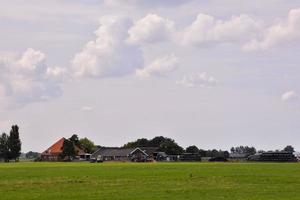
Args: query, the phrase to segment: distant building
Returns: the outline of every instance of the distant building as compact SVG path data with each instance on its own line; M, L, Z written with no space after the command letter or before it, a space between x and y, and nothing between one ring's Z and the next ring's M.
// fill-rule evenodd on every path
M229 156L229 160L234 161L246 161L249 155L248 154L240 153L230 153Z
M93 153L91 157L97 159L99 159L105 161L128 161L129 159L129 154L135 149L133 148L124 148L106 147L101 147Z
M56 142L41 154L41 160L44 161L57 161L61 160L60 155L62 153L64 141L67 140L64 138L62 138ZM75 156L81 157L86 154L85 153L84 150L76 146L74 147L77 155Z
M256 161L273 162L293 162L297 161L297 159L294 154L290 152L280 151L275 151L270 152L264 152L260 154L252 155L254 156L249 156L248 159L250 161Z
M170 161L170 156L168 155L164 152L158 151L160 152L155 152L154 151L153 156L156 161Z
M184 162L191 161L189 162L194 161L201 161L201 156L199 154L195 153L184 153L180 155L179 158L180 161L186 161Z
M103 161L126 161L143 162L155 160L160 159L160 160L165 159L166 159L166 154L163 152L158 152L158 148L154 147L148 147L128 148L108 147L102 147L93 153L91 157L95 159L99 159Z
M217 157L213 157L208 160L210 162L226 162L229 160L227 158L220 156L222 157L219 156Z
M300 152L294 152L294 154L297 160L300 161Z
M130 152L129 156L131 161L138 162L144 162L156 160L159 158L162 158L163 154L162 152L157 152L158 150L158 148L154 147L137 147L139 148L135 148L132 152Z

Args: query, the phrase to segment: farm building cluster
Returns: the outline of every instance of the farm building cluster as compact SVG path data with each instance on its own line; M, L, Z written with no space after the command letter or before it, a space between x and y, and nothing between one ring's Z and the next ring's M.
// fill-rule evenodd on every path
M169 155L164 152L160 151L158 147L140 147L132 148L110 147L99 147L97 150L90 154L85 152L84 150L79 147L75 145L74 149L76 153L75 160L87 160L95 162L112 161L124 161L141 162L164 161L199 161L203 160L212 161L267 161L288 162L292 162L297 161L297 157L292 153L282 151L278 152L266 152L253 155L241 154L235 153L231 153L228 158L222 157L202 157L198 154L192 153L183 153L179 155ZM62 161L61 155L65 139L66 138L61 138L42 153L41 154L41 161Z
M202 158L194 154L187 153L179 155L168 155L164 152L159 151L158 147L142 147L130 148L108 147L101 147L91 154L85 153L83 149L75 145L76 159L79 160L84 160L107 161L129 161L140 162L163 161L177 161L181 160L184 161L193 160L198 161ZM43 152L41 154L41 161L60 161L61 159L60 155L62 151L65 138L62 138L56 142Z

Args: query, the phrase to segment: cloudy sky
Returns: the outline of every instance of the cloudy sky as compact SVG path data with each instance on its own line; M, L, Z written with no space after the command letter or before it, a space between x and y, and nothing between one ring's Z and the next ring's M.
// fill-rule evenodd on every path
M162 135L173 138L184 147L195 144L201 148L217 148L227 149L235 145L253 145L260 149L279 149L291 143L300 151L300 1L272 0L255 0L251 1L231 0L152 0L14 0L8 1L0 0L0 130L8 132L12 124L19 124L24 150L42 151L62 136L68 137L75 133L82 137L87 137L102 145L120 146L128 141L143 137L151 138L158 135Z

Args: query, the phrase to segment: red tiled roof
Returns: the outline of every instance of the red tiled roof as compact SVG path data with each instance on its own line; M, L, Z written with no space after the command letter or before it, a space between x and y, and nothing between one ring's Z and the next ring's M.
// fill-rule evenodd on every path
M55 143L42 153L42 155L56 154L56 155L61 153L63 148L64 141L67 139L64 138L62 138ZM81 155L79 154L83 154L85 153L84 150L83 150L77 146L73 146L75 147L75 151L78 152L75 154Z
M62 138L59 140L46 150L41 154L58 154L62 152L63 144L64 144L65 138Z

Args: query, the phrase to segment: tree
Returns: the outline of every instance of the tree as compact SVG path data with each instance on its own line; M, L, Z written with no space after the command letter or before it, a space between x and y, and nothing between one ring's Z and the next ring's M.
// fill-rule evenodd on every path
M176 143L173 139L161 136L157 136L150 140L143 138L137 140L133 142L129 142L122 147L127 148L146 147L157 147L159 151L162 151L170 155L178 155L184 152L183 148Z
M160 145L166 138L162 136L157 136L155 137L151 140L149 141L150 145L150 146L155 147L159 147Z
M0 159L2 159L6 162L9 162L10 158L10 153L8 145L9 136L5 133L3 133L0 138Z
M60 155L61 158L64 159L72 160L77 154L78 149L75 147L77 147L84 150L88 153L92 153L95 147L94 143L90 140L87 138L85 138L79 139L78 135L74 134L68 139L65 139L64 142L61 154Z
M189 153L198 154L199 152L199 150L197 146L194 145L192 146L187 147L185 151L187 152L185 153Z
M233 153L236 153L235 150L234 146L233 148L232 146L230 150L232 154Z
M211 157L219 157L219 151L215 149L214 148L211 152Z
M293 146L289 145L285 147L284 150L285 151L290 153L294 153L295 151Z
M184 151L182 147L177 144L174 140L169 138L165 138L165 140L161 142L160 146L159 147L159 151L165 152L166 154L171 155L178 155L183 153Z
M207 151L202 149L199 149L199 155L202 157L207 157Z
M224 151L223 156L224 154L224 158L229 158L230 154L228 151Z
M66 157L69 161L70 160L75 156L76 156L76 154L74 144L70 139L65 139L63 144L63 148L61 153L60 156L62 159L66 159Z
M13 125L11 129L10 134L8 140L8 150L9 148L10 159L18 160L21 153L21 141L19 137L19 127L17 125Z
M79 135L73 134L69 139L73 144L79 147L80 147L80 144L78 136Z
M93 142L87 138L85 137L86 138L81 138L79 141L79 142L81 146L82 147L83 147L86 153L94 153L92 152L96 149L95 148L94 142Z
M151 144L149 140L145 138L140 138L142 139L137 139L137 140L133 142L129 142L122 147L126 148L130 148L143 147L147 147L152 146L149 144Z
M203 150L199 150L201 157L217 157L228 158L229 156L229 152L227 151L225 151L213 149L211 150L206 150L208 151Z
M232 147L231 149L231 153L244 154L248 155L252 155L256 154L256 149L254 147L244 146L239 146L237 147Z

